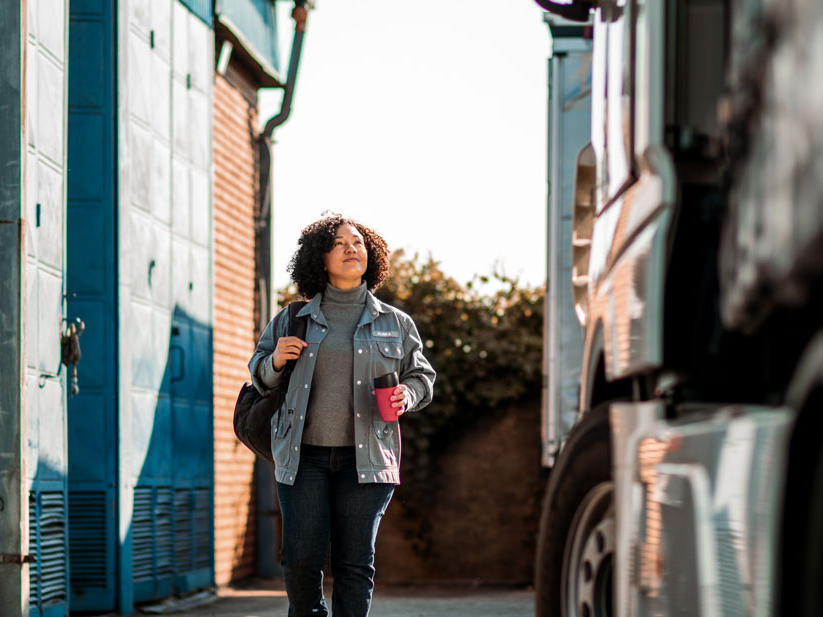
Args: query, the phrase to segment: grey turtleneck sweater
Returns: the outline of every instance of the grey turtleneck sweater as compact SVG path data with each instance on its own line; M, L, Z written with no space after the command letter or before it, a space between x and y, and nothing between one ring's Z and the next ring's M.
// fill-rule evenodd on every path
M353 389L353 337L365 306L367 286L365 282L358 287L350 290L343 290L327 285L321 304L321 310L328 324L328 330L318 349L302 440L304 444L323 446L354 446Z

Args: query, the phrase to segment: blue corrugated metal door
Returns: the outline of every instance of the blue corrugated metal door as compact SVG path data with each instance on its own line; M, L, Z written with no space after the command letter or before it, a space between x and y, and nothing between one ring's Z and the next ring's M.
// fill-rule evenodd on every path
M212 520L213 516L211 342L211 85L213 81L213 35L206 22L179 2L160 3L149 14L121 8L120 61L127 69L118 73L119 155L130 162L119 166L118 207L119 219L117 264L128 279L120 279L118 300L120 381L119 440L120 535L125 539L120 556L122 611L134 603L144 603L213 583Z
M133 612L133 605L213 583L213 463L211 360L210 114L213 43L209 28L176 1L156 2L149 14L113 0L71 3L70 32L68 230L68 316L85 320L79 376L81 392L69 403L69 521L72 610Z
M110 0L102 2L71 2L69 40L69 105L67 258L68 317L83 319L87 327L81 338L82 360L78 367L80 393L68 402L69 477L69 541L71 610L108 611L116 608L115 557L117 544L115 523L117 442L116 352L115 191L114 3Z
M211 584L213 553L213 494L212 415L211 330L178 308L174 312L170 358L177 372L171 382L174 453L175 574L177 589L186 591ZM208 272L202 272L195 280L208 280Z

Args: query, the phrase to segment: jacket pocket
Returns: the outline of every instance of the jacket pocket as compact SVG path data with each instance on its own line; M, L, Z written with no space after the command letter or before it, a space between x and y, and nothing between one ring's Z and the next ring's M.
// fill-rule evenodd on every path
M385 341L375 341L372 345L372 377L376 377L396 371L399 373L400 366L403 355L402 343L399 341L387 340Z
M281 408L272 419L271 439L272 447L272 454L275 466L287 466L290 456L290 441L287 437L291 434L293 411Z
M400 444L399 427L397 423L390 423L379 421L374 421L370 435L369 451L372 464L382 467L395 467L398 465L400 456Z

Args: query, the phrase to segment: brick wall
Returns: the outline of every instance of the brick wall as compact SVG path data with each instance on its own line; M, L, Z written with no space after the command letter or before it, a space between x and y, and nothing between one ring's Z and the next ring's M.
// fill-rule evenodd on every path
M251 82L236 66L231 64L225 76L215 74L214 91L214 243L215 247L214 365L215 578L218 586L255 573L256 502L254 488L254 456L235 439L232 423L233 408L240 385L248 378L247 363L255 344L254 303L255 258L254 249L254 215L256 208L258 175L256 91Z

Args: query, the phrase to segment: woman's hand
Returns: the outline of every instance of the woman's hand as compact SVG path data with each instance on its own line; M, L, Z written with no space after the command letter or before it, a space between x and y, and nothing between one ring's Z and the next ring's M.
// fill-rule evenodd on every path
M279 338L275 349L272 355L272 363L274 370L280 372L289 360L298 360L302 351L307 346L306 342L297 337L291 336Z
M396 412L398 417L406 412L406 396L407 386L403 384L399 384L395 389L390 399L393 408L396 408Z

